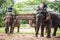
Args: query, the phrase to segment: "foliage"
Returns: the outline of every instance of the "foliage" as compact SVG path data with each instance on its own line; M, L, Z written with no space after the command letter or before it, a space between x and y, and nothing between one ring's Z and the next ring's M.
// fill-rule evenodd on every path
M21 24L28 24L28 20L22 20Z
M7 9L9 6L14 4L14 0L0 0L0 27L3 27L4 25L3 15L7 12Z
M50 7L56 11L60 12L60 2L55 3L57 2L52 2L49 4L49 8Z
M46 0L27 0L29 1L17 3L16 6L18 7L15 7L19 9L19 11L23 9L24 11L24 9L28 10L32 9L31 10L37 9L35 8L43 2L48 1Z
M4 14L0 14L0 27L3 27L4 26L4 22L2 16Z

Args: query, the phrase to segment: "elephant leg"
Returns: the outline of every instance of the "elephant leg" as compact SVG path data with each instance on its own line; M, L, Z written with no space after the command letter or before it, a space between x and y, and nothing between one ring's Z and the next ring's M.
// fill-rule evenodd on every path
M11 24L10 29L10 33L13 33L13 26Z
M18 25L17 30L17 34L19 31L20 25L19 27Z
M7 24L5 28L5 33L9 33L9 25Z
M47 23L47 38L48 38L52 37L50 35L51 31L52 21L50 19Z
M51 29L50 27L47 27L47 33L48 31L47 36L47 38L50 38L51 36L50 37Z
M53 36L56 36L56 33L58 28L54 28Z
M34 27L35 29L35 33L36 31L36 22Z
M14 33L14 29L15 27L12 28L12 33Z
M12 33L12 27L10 27L10 33Z
M5 33L7 33L7 27L5 27Z
M35 27L35 33L36 31L36 25Z
M9 27L6 27L5 29L5 33L9 33Z
M42 25L41 28L41 37L44 37L44 29L45 25Z
M36 27L36 33L35 35L37 38L38 34L40 25L39 22L37 22Z

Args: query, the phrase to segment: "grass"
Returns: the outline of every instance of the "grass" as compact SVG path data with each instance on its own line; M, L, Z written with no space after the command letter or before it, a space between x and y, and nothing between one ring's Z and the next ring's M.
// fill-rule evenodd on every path
M5 33L5 30L4 32L5 28L6 27L1 27L0 29L0 33Z

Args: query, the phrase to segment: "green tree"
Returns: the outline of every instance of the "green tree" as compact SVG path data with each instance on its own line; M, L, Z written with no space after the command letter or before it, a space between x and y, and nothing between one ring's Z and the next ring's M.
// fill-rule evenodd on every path
M49 7L53 9L55 10L53 11L57 11L60 12L60 2L55 3L57 2L51 2L50 4L49 2Z
M4 26L3 15L6 13L7 9L10 5L14 5L14 0L0 0L0 27Z

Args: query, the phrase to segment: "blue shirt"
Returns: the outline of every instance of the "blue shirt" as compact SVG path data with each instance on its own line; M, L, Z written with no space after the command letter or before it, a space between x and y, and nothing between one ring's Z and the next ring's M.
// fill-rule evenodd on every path
M47 4L46 3L43 7L43 10L46 6L47 8Z

